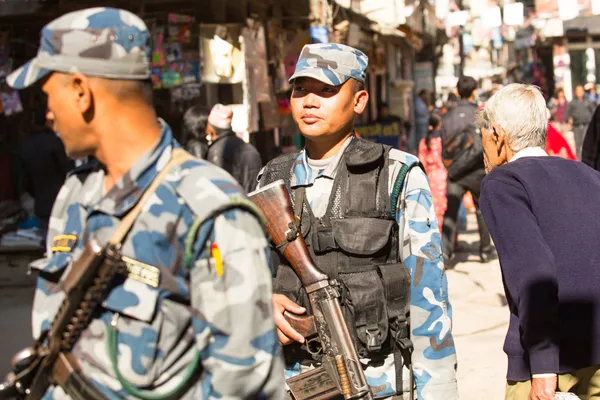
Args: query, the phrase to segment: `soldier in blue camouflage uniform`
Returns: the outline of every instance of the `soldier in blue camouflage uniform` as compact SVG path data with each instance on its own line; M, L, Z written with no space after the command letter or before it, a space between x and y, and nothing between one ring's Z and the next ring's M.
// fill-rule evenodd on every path
M305 188L305 199L311 210L313 224L309 231L313 236L306 239L310 249L320 241L312 232L315 226L327 221L329 207L340 207L335 202L344 202L344 186L341 184L342 198L335 193L336 177L343 166L343 174L347 174L350 167L343 165L350 156L349 150L358 139L352 136L355 115L363 113L368 103L368 94L363 87L368 61L367 55L351 47L335 44L313 44L304 47L290 82L294 84L291 101L293 116L306 140L306 148L296 156L291 155L289 187L297 202L299 189ZM410 167L400 191L394 215L398 226L398 255L410 274L410 337L414 347L412 362L418 399L427 400L450 400L458 398L456 376L456 355L451 330L452 309L448 300L447 284L441 250L441 238L427 178L416 157L395 149L388 149L389 179L386 183L390 200L393 185L404 166ZM388 353L378 358L364 359L367 380L377 398L396 396L409 399L409 370L403 366L403 379L396 380L395 356ZM301 314L307 311L282 294L274 294L275 320L280 341L285 346L305 340L281 317L284 310ZM286 179L287 171L276 171L283 163L274 160L264 168L259 179L262 186L274 179ZM286 371L288 378L313 368L313 361L307 360L299 362L289 359L286 346ZM322 235L328 246L321 254L336 248L342 241L344 232L336 232L335 225L333 231L335 239L327 241L327 235ZM286 289L286 283L280 284L278 271L275 291L288 293L296 291ZM367 240L359 236L361 244L378 239L376 230ZM347 252L351 250L340 244L343 250L336 251ZM320 268L328 268L327 262L320 264ZM306 235L304 216L302 232ZM376 149L373 145L363 144L367 148ZM351 236L356 232L345 232Z
M95 317L76 343L73 352L89 382L110 399L128 399L149 391L155 399L183 387L176 396L184 399L241 398L282 398L284 394L284 374L271 309L271 277L267 257L268 244L258 221L249 213L235 208L198 226L197 239L186 244L193 224L240 196L241 189L227 173L203 161L192 159L172 169L147 203L122 246L122 252L127 268L96 312ZM68 154L72 157L92 156L96 161L89 162L71 173L57 198L50 221L46 257L30 267L39 274L33 309L33 334L36 339L49 327L64 296L60 283L89 240L106 243L120 220L138 201L145 190L169 160L174 149L180 147L168 126L156 117L152 104L152 88L149 80L150 62L149 31L142 20L131 12L109 8L94 8L66 14L43 28L40 51L36 57L8 78L10 86L20 89L39 81L48 97L48 119L64 142ZM69 398L60 386L51 386L43 399ZM195 366L200 378L185 383L186 372ZM107 340L116 336L116 343Z

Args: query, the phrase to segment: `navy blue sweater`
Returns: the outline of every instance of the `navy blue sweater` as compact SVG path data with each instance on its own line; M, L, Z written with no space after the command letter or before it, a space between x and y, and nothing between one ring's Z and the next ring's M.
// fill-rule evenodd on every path
M480 205L488 228L497 248L501 266L504 286L510 311L510 323L503 350L508 356L508 381L528 381L532 374L549 373L564 373L591 366L600 365L600 173L582 163L554 157L526 157L495 169L482 182Z

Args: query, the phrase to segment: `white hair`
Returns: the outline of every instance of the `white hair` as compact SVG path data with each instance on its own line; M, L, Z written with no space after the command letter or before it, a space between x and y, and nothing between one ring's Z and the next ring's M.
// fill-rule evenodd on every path
M515 153L528 147L545 147L548 124L548 112L545 99L537 86L513 83L506 86L489 99L483 110L478 113L477 125L490 131L493 125L498 125L505 131L509 146Z

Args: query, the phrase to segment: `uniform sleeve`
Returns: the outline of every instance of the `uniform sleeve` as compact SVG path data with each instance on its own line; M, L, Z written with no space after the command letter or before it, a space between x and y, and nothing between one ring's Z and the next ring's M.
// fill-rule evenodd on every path
M513 299L517 309L522 342L528 353L532 374L558 373L559 361L558 339L555 335L558 330L558 284L554 257L540 230L536 217L531 210L530 202L526 191L515 178L503 177L497 180L489 176L483 181L480 205L485 221L496 246L501 264L503 277L508 296Z
M202 388L204 399L226 398L235 399L265 398L282 399L285 393L284 368L274 325L271 301L271 276L267 262L268 246L263 232L254 217L247 213L237 210L228 212L216 219L212 233L208 234L205 226L201 229L196 246L197 259L191 274L191 301L193 309L193 327L204 370ZM206 256L213 253L206 248L206 236L218 246L221 254L222 268L218 265L217 257L211 259Z
M405 208L401 207L402 199L398 205L397 220L401 227L401 252L404 262L411 274L411 304L410 309L411 337L414 347L412 359L417 388L418 398L422 400L453 400L458 398L456 375L456 354L451 329L452 309L449 302L446 278L441 250L441 240L428 181L422 169L415 167L411 171L405 184Z

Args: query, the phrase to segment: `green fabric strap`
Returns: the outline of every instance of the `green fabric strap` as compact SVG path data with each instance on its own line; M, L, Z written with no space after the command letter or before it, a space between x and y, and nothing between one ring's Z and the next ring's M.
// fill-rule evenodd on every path
M218 208L212 212L207 217L200 219L196 219L192 225L189 231L185 241L184 267L189 270L193 267L194 249L194 245L197 239L198 231L203 224L209 220L214 218L223 213L235 209L239 209L248 212L256 217L263 228L264 229L265 224L263 215L259 208L252 202L242 197L236 197L231 199L231 202L223 206Z
M397 217L396 216L398 199L399 199L401 193L402 187L408 173L412 166L407 166L409 165L404 164L401 169L394 183L393 189L390 197L391 209L391 213L393 218Z
M180 384L168 393L164 394L155 394L150 391L140 389L134 386L123 377L118 367L118 335L117 324L119 314L115 314L110 324L107 328L107 345L110 359L116 376L125 391L130 395L143 400L163 400L174 398L182 388L188 385L199 365L201 360L200 352L196 352L193 360L186 371ZM206 222L218 216L227 211L235 209L240 209L248 212L256 217L264 230L264 218L261 211L250 201L244 198L240 197L238 198L232 198L230 203L218 208L212 212L207 217L200 219L196 219L192 225L186 239L185 244L184 267L189 270L193 267L194 255L194 246L200 227Z
M188 384L199 364L201 359L199 350L197 351L191 363L185 372L184 376L180 384L167 393L163 394L157 394L147 390L142 390L134 386L124 378L119 370L117 357L118 347L118 336L117 323L119 314L116 313L107 329L107 338L109 357L113 367L115 374L123 389L130 395L143 400L164 400L172 398L179 398L180 396L175 397L179 392L184 387Z

